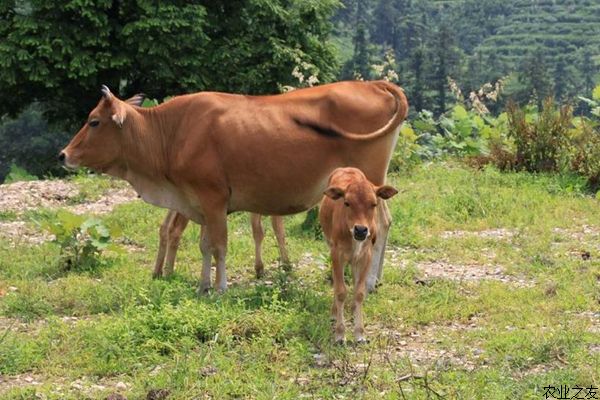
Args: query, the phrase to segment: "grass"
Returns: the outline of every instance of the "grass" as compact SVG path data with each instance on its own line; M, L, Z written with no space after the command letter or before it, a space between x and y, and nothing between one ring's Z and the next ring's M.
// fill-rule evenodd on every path
M365 301L365 321L371 342L364 346L334 346L329 315L332 293L327 277L329 270L326 245L300 229L303 214L285 219L291 259L297 263L289 274L276 267L277 247L272 233L265 238L264 259L271 264L263 281L254 280L252 239L247 214L231 214L228 270L231 286L227 293L198 298L194 292L199 276L198 226L190 226L183 237L173 279L152 281L150 274L158 243L158 226L166 211L138 202L122 205L103 218L108 225L118 225L128 240L143 247L142 251L105 255L103 265L95 271L63 272L56 264L58 249L51 243L35 246L0 242L0 374L0 398L103 399L116 391L131 399L144 399L151 390L168 389L170 399L213 398L292 399L303 398L487 398L543 398L545 385L600 386L599 318L600 306L600 215L596 198L585 194L574 177L499 172L493 169L475 171L455 163L425 164L406 176L394 175L389 180L403 191L389 203L394 217L384 284ZM452 275L426 276L422 266L443 261L447 265L501 268L503 276L521 279L526 285L495 279L495 275L471 280ZM84 177L77 182L88 198L104 192L102 178ZM511 234L501 237L480 234L500 229ZM23 377L34 378L40 385L25 385ZM589 251L589 260L580 255Z

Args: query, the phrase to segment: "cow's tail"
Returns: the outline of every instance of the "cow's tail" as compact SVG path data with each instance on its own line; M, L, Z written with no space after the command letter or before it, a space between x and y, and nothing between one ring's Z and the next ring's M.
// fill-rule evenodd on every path
M385 81L380 81L376 83L381 85L394 97L396 106L394 114L388 122L382 127L370 133L355 133L344 130L337 127L332 127L336 134L346 139L363 141L376 139L385 136L398 127L406 119L408 112L408 101L402 89L398 86L392 83Z

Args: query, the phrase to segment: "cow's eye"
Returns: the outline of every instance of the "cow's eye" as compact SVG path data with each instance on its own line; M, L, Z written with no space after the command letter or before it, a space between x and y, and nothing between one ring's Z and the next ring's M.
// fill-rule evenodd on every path
M377 205L377 203L375 203L370 205L372 206L370 207L375 208Z
M348 207L351 205L346 201L345 200L344 204L347 208Z
M89 121L88 125L91 127L95 127L98 126L100 121L98 120L91 120L93 121Z

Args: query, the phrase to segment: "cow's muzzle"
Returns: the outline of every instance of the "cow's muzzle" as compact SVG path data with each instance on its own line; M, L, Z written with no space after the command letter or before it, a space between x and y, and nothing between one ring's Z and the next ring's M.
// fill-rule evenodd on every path
M369 234L369 230L368 227L360 225L355 225L353 229L353 236L355 240L359 241L363 241L367 238Z

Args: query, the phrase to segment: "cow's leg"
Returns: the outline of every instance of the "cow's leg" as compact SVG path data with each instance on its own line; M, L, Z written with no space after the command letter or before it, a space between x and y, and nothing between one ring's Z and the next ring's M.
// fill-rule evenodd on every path
M198 290L198 294L204 294L210 289L211 285L211 274L213 251L211 245L209 241L208 230L206 226L202 224L201 228L200 241L200 250L202 254L202 267L201 278Z
M171 221L176 213L175 211L169 211L166 216L161 225L159 231L159 246L158 253L156 258L154 270L152 274L153 278L158 278L162 276L163 270L163 266L167 250L168 236L168 231Z
M174 264L180 241L183 232L187 226L189 219L177 212L176 212L170 223L168 230L168 241L165 265L164 264L163 276L167 277L173 274L174 268Z
M284 217L280 216L272 216L271 219L273 229L277 240L280 258L282 265L288 267L290 263L285 241Z
M333 287L334 295L332 309L332 314L335 318L335 343L343 343L345 339L344 303L345 301L347 291L344 280L344 263L338 250L334 247L331 252L333 276Z
M215 288L220 292L227 290L226 264L227 242L227 216L226 209L222 208L220 212L214 208L210 215L206 215L206 225L208 230L207 235L213 254L216 260L216 273Z
M373 255L371 261L371 267L367 278L366 287L368 292L373 292L375 289L377 284L381 282L383 269L383 264L385 256L385 249L389 231L392 220L391 214L385 201L381 200L378 205L377 216L378 216L377 225L377 239L373 249Z
M261 278L264 274L264 266L262 258L262 253L261 249L264 236L264 232L261 221L262 217L260 214L251 213L250 217L251 221L252 233L254 241L255 247L255 271L257 279Z
M366 295L366 282L370 267L370 250L361 260L357 260L358 267L353 269L358 275L354 280L354 301L353 305L354 327L354 336L357 343L366 343L363 319L362 305Z

